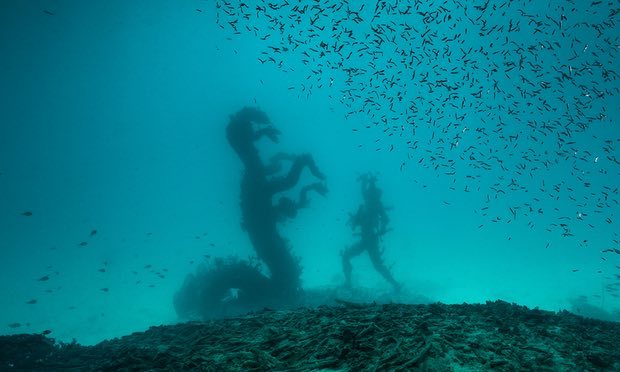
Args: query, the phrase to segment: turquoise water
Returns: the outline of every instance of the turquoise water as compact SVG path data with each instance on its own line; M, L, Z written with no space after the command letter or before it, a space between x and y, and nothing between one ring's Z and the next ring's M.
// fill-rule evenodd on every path
M158 324L178 321L171 299L187 275L207 256L253 256L252 246L240 226L239 191L243 167L225 139L225 128L230 115L247 105L260 106L282 133L278 144L259 142L264 157L282 151L311 154L327 179L329 194L324 198L312 194L310 206L279 229L303 264L302 280L305 288L340 286L344 281L339 253L356 239L345 222L361 201L357 176L376 171L393 230L384 237L385 261L408 292L446 303L476 302L499 299L551 310L562 309L619 320L620 239L618 230L620 157L618 50L618 2L549 2L550 6L524 2L467 4L448 1L413 5L408 15L406 2L384 1L375 14L375 5L326 1L300 14L295 1L279 9L254 1L240 15L239 2L166 1L92 2L52 1L0 2L0 108L3 117L0 129L0 273L0 334L53 330L52 337L89 344ZM375 272L366 254L353 260L353 285L387 293L389 285ZM313 178L304 172L302 184Z

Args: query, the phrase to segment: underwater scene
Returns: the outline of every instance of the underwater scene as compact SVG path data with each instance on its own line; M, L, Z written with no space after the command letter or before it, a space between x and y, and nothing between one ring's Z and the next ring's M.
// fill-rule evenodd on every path
M0 2L0 297L0 370L479 370L620 370L620 26L620 1L396 0L244 0L128 1L8 0Z

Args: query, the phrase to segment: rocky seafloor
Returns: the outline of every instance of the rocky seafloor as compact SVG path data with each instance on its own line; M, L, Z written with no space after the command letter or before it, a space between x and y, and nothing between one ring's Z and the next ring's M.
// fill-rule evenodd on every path
M385 304L361 304L337 300L338 306L323 306L282 311L269 310L226 319L152 327L146 331L103 342L93 346L82 346L76 343L63 344L43 335L23 334L0 337L0 370L234 370L255 371L272 370L353 370L506 371L526 370L547 371L581 371L620 370L620 323L589 319L564 311L558 313L533 309L501 301L473 304L449 305L438 303L423 305Z

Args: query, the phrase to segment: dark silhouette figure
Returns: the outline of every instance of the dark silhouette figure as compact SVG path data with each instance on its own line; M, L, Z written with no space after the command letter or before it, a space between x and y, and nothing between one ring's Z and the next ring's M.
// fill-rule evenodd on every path
M299 262L292 254L286 240L279 235L277 223L296 216L298 210L307 206L308 202L307 193L312 190L324 195L327 191L323 182L317 182L302 188L297 201L282 196L275 205L273 199L277 194L292 188L298 183L302 170L307 167L314 176L321 180L325 178L316 166L312 157L308 154L296 156L281 153L273 157L267 166L262 163L255 142L264 136L277 143L279 131L271 125L266 113L254 108L245 108L232 116L227 127L227 137L230 144L239 156L245 167L241 184L241 192L242 228L247 232L259 259L263 261L269 269L274 295L285 298L292 298L298 295L301 289L300 277L301 269ZM284 161L293 162L289 172L283 176L273 175L280 170Z
M240 203L242 214L242 229L247 232L259 260L243 260L233 257L213 259L208 265L201 265L195 274L188 275L181 289L175 295L174 303L177 313L183 318L201 317L205 319L239 314L268 307L278 307L298 304L302 291L300 279L302 268L298 260L292 253L287 241L279 233L277 224L296 216L298 210L309 205L308 192L313 191L326 195L327 189L323 182L314 183L301 188L297 200L282 196L274 203L275 196L296 186L305 167L317 178L324 181L324 175L319 171L310 155L293 155L281 153L273 157L268 164L263 164L255 142L264 137L278 143L279 131L271 125L266 114L257 108L245 108L231 116L226 129L227 139L243 163L244 169L241 185ZM292 163L289 171L283 175L278 175L285 161ZM266 265L270 275L263 274L261 263Z
M345 278L345 286L351 288L351 280L352 266L349 260L365 251L367 251L376 270L398 291L401 285L395 281L387 267L385 265L382 258L383 251L380 246L380 242L383 235L390 231L388 227L389 221L386 210L381 201L381 190L376 187L376 177L367 174L360 177L362 195L365 202L360 206L355 214L350 214L349 223L354 232L359 227L360 241L349 247L342 253L342 261Z

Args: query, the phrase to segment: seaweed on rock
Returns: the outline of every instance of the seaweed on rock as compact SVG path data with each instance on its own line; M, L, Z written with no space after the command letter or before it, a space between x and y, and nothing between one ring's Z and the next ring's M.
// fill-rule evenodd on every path
M425 305L382 304L366 304L341 301L338 307L301 308L294 310L265 311L232 318L154 327L146 331L103 342L91 347L76 345L56 345L53 340L41 335L0 336L0 369L25 370L272 370L345 370L368 371L384 370L405 371L413 370L436 371L620 371L620 324L584 318L565 311L557 313L533 309L500 301L477 304L448 305L440 303Z

